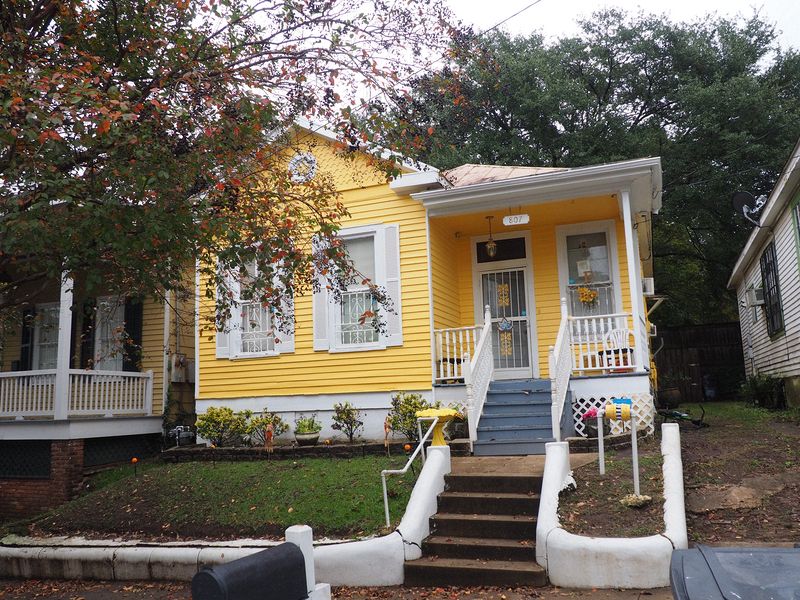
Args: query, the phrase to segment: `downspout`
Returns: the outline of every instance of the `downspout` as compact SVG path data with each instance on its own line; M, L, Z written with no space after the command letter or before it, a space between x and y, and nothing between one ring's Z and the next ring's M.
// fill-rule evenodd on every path
M427 257L427 268L429 303L429 324L430 346L431 382L433 401L436 402L436 387L434 384L434 380L436 372L435 357L436 345L434 331L434 316L433 295L432 272L431 242L430 231L430 224L428 210L429 209L425 208L425 213Z
M169 342L170 332L170 305L171 293L168 289L165 294L164 322L163 325L163 350L162 381L162 414L166 411L167 407L168 391L168 375L170 355L170 346Z

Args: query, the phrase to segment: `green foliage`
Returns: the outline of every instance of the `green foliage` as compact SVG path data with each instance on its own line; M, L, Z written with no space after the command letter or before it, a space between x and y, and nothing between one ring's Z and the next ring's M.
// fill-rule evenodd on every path
M294 317L284 299L307 292L314 284L313 271L331 274L328 283L339 288L353 268L336 242L336 233L346 212L332 177L323 174L299 184L286 167L286 156L311 151L318 142L309 134L295 135L289 130L298 117L315 120L340 134L342 157L353 156L348 150L373 142L392 127L384 113L366 110L368 117L357 119L355 113L369 108L364 99L391 89L431 52L439 56L451 39L450 16L441 0L411 0L391 7L391 18L367 0L304 3L251 1L99 0L88 2L9 0L0 3L0 246L0 272L12 273L35 291L65 271L81 273L81 284L88 296L103 293L160 297L165 288L192 297L195 282L184 273L196 263L220 314L218 325L237 307L226 274L240 275L248 264L256 262L259 274L248 287L249 297L269 306L281 327L290 328ZM373 160L377 172L388 176L400 171L396 160ZM0 284L2 299L27 292L7 277ZM321 242L313 248L308 242L313 236Z
M398 392L392 396L391 404L391 408L388 415L391 427L394 432L400 432L410 441L416 441L419 439L416 412L430 408L440 408L440 404L438 401L432 404L425 400L422 395L417 393Z
M308 417L301 414L295 421L295 427L294 429L296 434L300 434L317 433L321 431L322 425L317 419L316 413L315 413Z
M336 403L334 406L334 413L332 419L332 429L340 431L346 435L351 445L359 431L363 431L363 413L347 401L343 403Z
M649 156L661 156L664 174L662 211L653 218L653 237L641 255L644 261L654 257L657 292L669 294L670 300L654 314L660 326L738 319L738 312L727 282L736 258L752 228L749 223L730 209L731 192L741 188L756 195L769 193L800 134L800 53L776 51L774 28L757 16L735 21L711 15L692 23L673 23L662 15L628 14L608 9L581 23L579 34L549 43L540 34L514 38L498 31L482 38L476 48L465 44L457 49L456 64L415 81L413 98L399 99L398 122L412 129L425 143L422 159L443 168L471 163L574 167Z
M771 409L781 409L785 408L785 400L783 390L783 382L781 378L766 374L757 374L747 378L740 388L740 393L744 401L753 406Z
M289 425L281 417L278 413L268 411L267 407L264 407L262 414L256 417L252 417L248 423L247 428L247 434L254 445L264 446L265 442L265 434L267 426L271 424L273 428L273 433L275 437L281 435L289 430Z
M196 424L198 435L210 441L211 444L218 447L232 445L239 443L243 435L247 433L248 421L252 415L252 411L244 411L240 413L236 413L228 407L215 407L211 406L204 414L198 416Z

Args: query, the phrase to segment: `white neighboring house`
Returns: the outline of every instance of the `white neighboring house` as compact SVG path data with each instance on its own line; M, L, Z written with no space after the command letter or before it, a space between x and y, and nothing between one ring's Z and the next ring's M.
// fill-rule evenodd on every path
M747 375L767 374L784 378L787 403L800 407L800 142L799 140L760 214L759 227L754 229L740 254L727 286L736 290Z

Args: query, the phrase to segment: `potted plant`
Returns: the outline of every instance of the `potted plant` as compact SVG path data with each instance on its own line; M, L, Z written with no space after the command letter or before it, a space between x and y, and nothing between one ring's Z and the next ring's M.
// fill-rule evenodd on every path
M584 427L584 431L587 438L598 438L597 420L598 408L593 407L586 410L580 417Z
M307 418L301 414L295 421L295 426L294 431L297 444L301 446L314 446L318 441L320 432L322 428L321 424L316 418L316 413Z
M468 419L468 414L465 406L459 404L455 404L448 407L458 411L459 415L448 424L448 433L450 439L465 439L469 438Z
M685 384L690 382L690 378L680 373L666 374L658 378L658 403L660 408L671 409L677 408L681 401L681 385Z

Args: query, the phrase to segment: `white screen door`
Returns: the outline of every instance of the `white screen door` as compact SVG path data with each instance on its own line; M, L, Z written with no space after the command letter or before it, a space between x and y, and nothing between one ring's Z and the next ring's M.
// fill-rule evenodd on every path
M528 318L529 312L526 283L525 268L481 272L481 284L483 305L489 305L492 318L492 338L494 358L495 377L499 379L518 378L531 378L531 362Z

